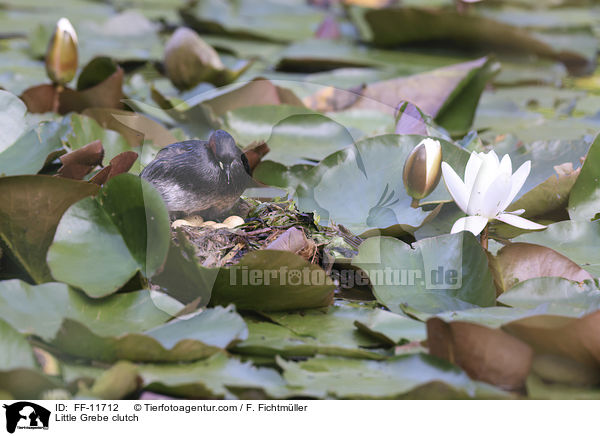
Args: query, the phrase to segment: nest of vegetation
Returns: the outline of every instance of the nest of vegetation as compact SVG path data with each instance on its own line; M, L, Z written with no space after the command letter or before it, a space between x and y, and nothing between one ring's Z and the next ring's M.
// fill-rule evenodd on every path
M297 210L293 201L264 202L245 198L247 212L244 217L245 223L235 228L215 228L207 226L202 227L183 225L173 232L174 239L183 233L194 248L196 257L204 267L225 267L238 263L243 256L252 250L271 249L291 251L301 256L311 263L321 265L328 273L335 258L355 256L358 245L363 241L342 226L325 227L318 224L318 220L313 213L303 213Z

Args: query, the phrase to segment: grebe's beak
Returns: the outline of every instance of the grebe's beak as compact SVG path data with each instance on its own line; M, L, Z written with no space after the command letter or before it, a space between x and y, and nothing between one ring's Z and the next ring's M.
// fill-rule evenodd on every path
M231 182L231 176L230 171L231 169L229 165L227 165L224 169L226 176L227 180L227 184L230 184Z

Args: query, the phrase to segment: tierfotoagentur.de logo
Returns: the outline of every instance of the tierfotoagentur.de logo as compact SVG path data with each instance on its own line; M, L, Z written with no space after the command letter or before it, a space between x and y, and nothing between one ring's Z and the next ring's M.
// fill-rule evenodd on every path
M6 423L6 428L7 432L12 434L17 430L29 430L42 429L47 430L49 427L49 423L51 412L45 408L34 403L25 401L21 401L8 405L2 405L5 409Z

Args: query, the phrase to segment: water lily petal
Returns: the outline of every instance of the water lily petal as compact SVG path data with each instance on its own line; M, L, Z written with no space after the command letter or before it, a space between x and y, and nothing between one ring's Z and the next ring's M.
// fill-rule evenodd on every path
M469 192L467 210L467 215L481 215L486 193L499 174L499 161L497 156L491 150L484 158L479 170L471 191Z
M479 235L484 228L488 222L487 218L480 216L467 216L459 219L455 222L451 230L451 233L457 233L463 231L468 231L472 232L475 236Z
M479 154L475 152L472 152L467 163L465 170L465 175L464 179L467 192L471 192L478 172L483 161Z
M503 204L501 210L505 210L512 202L516 196L523 186L530 172L531 168L531 161L527 161L518 168L512 176L512 186L510 194L506 198Z
M525 209L518 209L518 210L507 212L508 213L509 213L513 215L520 215L524 213L525 211Z
M504 213L497 216L496 219L497 219L513 226L524 229L537 230L546 228L547 226L536 223L522 217L518 216L508 213Z
M468 195L469 195L464 183L450 165L445 162L442 162L441 166L445 184L449 192L458 206L462 210L466 213L467 206L468 202Z
M511 192L511 174L509 173L501 172L491 184L483 197L481 207L481 215L491 219L500 213L504 211L502 206L506 198Z
M485 159L490 160L489 165L493 164L496 169L498 169L500 165L500 161L496 153L492 150L490 151L484 155Z
M508 175L512 175L512 163L509 155L505 154L502 159L500 163L500 172L504 173Z

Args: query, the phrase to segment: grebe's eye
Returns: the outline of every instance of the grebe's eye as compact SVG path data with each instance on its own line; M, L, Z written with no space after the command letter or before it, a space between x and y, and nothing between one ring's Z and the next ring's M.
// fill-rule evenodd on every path
M219 161L219 165L221 169L224 169L224 165L223 165L222 161Z

